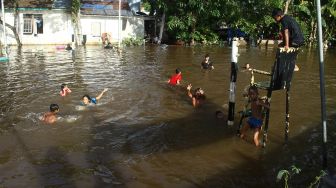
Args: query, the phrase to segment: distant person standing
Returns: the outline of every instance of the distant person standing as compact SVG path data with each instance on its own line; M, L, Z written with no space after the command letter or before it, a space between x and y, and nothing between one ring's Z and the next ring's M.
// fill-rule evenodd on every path
M202 60L201 67L203 69L210 70L214 69L214 67L210 60L208 59L210 59L209 54L206 54L203 61Z
M281 44L287 51L289 47L299 47L304 45L304 37L301 30L299 25L294 18L288 15L284 15L283 11L279 8L275 8L272 13L272 16L276 22L281 23L281 31L283 39L283 43Z

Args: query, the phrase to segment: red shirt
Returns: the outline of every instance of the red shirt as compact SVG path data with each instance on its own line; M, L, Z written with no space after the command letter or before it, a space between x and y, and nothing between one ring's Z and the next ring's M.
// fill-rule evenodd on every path
M176 85L178 82L179 81L183 80L182 79L182 75L180 73L178 74L172 75L169 81L169 84L174 85Z

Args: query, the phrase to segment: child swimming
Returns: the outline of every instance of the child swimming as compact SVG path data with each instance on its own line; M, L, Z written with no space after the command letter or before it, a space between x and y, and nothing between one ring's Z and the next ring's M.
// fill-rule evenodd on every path
M192 94L191 90L192 86L190 83L187 87L187 94L192 100L192 104L195 108L196 107L200 105L204 102L206 97L205 98L204 90L200 88L196 88L194 92Z
M81 101L84 106L91 104L97 104L98 100L100 100L103 95L107 90L108 92L108 90L106 87L98 96L94 97L90 97L90 96L86 94L83 96Z
M67 84L62 84L61 87L60 95L62 96L66 96L67 94L71 93L71 91L68 87Z
M180 85L180 83L182 79L182 75L181 70L177 68L175 71L175 74L171 76L169 80L167 82L171 85Z
M43 121L46 123L51 124L55 122L56 122L57 118L56 115L59 111L59 106L56 104L51 104L50 107L50 111L44 114L42 118L42 122Z

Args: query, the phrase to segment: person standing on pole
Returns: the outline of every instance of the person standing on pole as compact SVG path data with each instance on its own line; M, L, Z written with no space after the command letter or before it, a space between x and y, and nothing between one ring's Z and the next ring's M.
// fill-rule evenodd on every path
M301 30L299 25L294 18L288 15L284 15L283 11L279 8L275 8L272 12L272 16L276 22L281 23L281 31L283 38L283 43L281 44L286 50L290 47L299 47L304 45L304 37Z
M272 12L272 16L276 22L281 23L281 32L283 40L283 41L279 46L283 47L286 51L291 47L297 48L303 46L305 42L304 37L299 25L296 20L292 17L288 15L284 15L283 11L279 8L275 8ZM296 71L300 70L299 69L296 64L295 67L295 71Z

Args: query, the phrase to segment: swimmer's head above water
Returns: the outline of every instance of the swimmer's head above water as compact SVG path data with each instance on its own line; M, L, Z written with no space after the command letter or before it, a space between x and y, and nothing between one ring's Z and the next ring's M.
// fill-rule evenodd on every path
M90 96L86 94L82 97L82 102L86 105L90 103L91 103L92 100Z
M54 112L55 113L59 111L59 106L56 104L51 104L50 107L50 112Z

